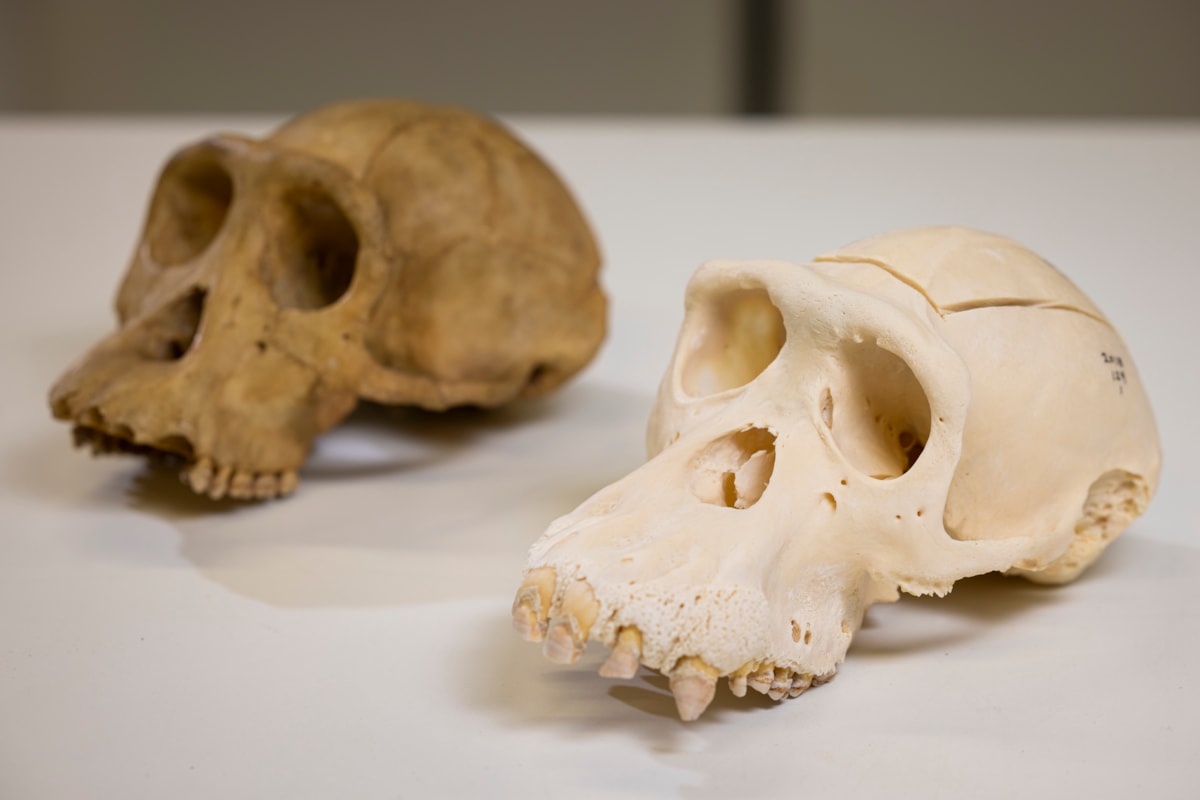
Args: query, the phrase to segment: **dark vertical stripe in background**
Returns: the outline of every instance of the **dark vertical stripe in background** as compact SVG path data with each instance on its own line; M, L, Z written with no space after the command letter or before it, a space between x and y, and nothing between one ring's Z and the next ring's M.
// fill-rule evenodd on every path
M782 0L741 0L741 79L739 89L739 111L744 114L776 114L781 111L780 72L782 30ZM800 0L791 0L798 5Z

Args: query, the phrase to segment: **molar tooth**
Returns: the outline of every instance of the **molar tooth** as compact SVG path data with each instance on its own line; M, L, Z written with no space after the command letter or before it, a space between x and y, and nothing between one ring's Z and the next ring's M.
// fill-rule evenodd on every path
M253 497L254 477L252 473L240 470L233 475L228 488L228 495L237 499L249 499Z
M747 685L756 691L763 694L767 694L771 687L774 676L774 671L768 664L751 673L747 677Z
M538 567L528 572L522 585L518 591L513 606L513 628L527 641L543 641L546 631L546 622L556 583L556 574L552 567Z
M790 688L788 692L788 696L793 698L798 696L808 689L812 685L813 677L810 673L800 673L794 677Z
M814 676L812 680L811 685L814 687L820 686L833 680L837 674L837 670L835 669L832 671L820 676Z
M278 479L276 475L272 473L264 473L257 476L254 481L252 491L254 497L261 500L270 499L276 497L278 493Z
M642 634L636 627L628 626L620 628L617 643L608 658L598 670L601 677L626 679L633 678L636 674L639 666L642 650Z
M714 699L719 672L698 657L685 657L679 660L669 675L670 688L674 696L680 718L684 721L695 721Z

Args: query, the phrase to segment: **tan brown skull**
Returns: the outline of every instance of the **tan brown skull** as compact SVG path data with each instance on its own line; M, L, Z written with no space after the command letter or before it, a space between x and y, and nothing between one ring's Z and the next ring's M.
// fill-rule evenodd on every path
M360 399L437 409L466 404L489 407L552 390L591 360L605 332L605 300L597 284L599 255L586 223L565 187L540 159L496 123L466 111L399 101L368 101L329 106L294 119L263 140L220 134L180 150L164 166L149 207L144 231L117 295L118 328L65 373L49 394L53 414L74 423L76 440L97 450L170 455L184 460L184 479L200 494L266 498L289 493L314 438L347 415Z
M943 595L961 578L991 571L1012 571L1043 583L1073 580L1144 509L1157 484L1160 459L1153 415L1124 342L1097 308L1050 264L1009 239L959 228L923 228L874 237L804 265L769 261L711 261L692 278L677 348L647 430L650 462L554 523L532 550L527 574L514 605L514 626L556 662L572 663L590 637L615 648L600 674L630 678L641 663L669 674L681 717L692 720L705 710L722 675L740 697L749 687L781 700L834 676L869 605L906 593Z

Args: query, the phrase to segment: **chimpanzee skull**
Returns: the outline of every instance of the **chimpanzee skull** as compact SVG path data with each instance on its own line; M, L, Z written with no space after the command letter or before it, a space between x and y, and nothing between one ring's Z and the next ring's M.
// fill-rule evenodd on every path
M1050 264L1009 239L959 228L921 228L872 237L805 265L768 261L718 261L703 265L689 284L683 328L648 427L649 462L557 521L532 548L527 575L514 603L514 626L556 662L574 662L589 637L614 648L600 674L631 678L640 663L668 674L681 717L694 720L707 706L722 675L738 697L750 687L780 700L833 677L869 604L897 599L899 593L945 595L959 578L999 570L1054 584L1074 579L1144 508L1157 485L1160 457L1152 412L1125 344L1096 307Z
M596 281L599 255L587 226L567 190L545 164L500 126L466 111L399 101L368 101L329 106L290 121L262 142L234 135L215 136L178 151L163 168L141 237L116 299L120 328L88 352L50 391L54 416L74 423L76 440L98 450L169 454L184 460L183 476L195 491L214 497L270 497L291 492L314 437L347 415L360 399L438 409L467 404L489 407L550 391L591 360L604 334L605 301Z

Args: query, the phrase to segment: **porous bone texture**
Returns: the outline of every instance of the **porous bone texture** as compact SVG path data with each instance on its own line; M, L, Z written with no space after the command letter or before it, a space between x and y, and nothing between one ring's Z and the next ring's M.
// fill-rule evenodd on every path
M870 604L908 594L945 594L959 578L991 571L1014 571L1044 582L1073 579L1146 506L1157 482L1160 450L1150 407L1124 343L1095 306L1057 270L1025 248L1001 237L960 228L923 228L876 236L805 265L762 261L710 261L689 283L683 327L648 427L649 462L554 523L531 550L527 578L514 607L514 624L531 639L546 637L550 657L572 661L588 637L615 647L612 673L628 676L630 659L672 675L681 716L694 719L713 696L706 688L725 675L738 695L748 686L782 699L833 676Z

